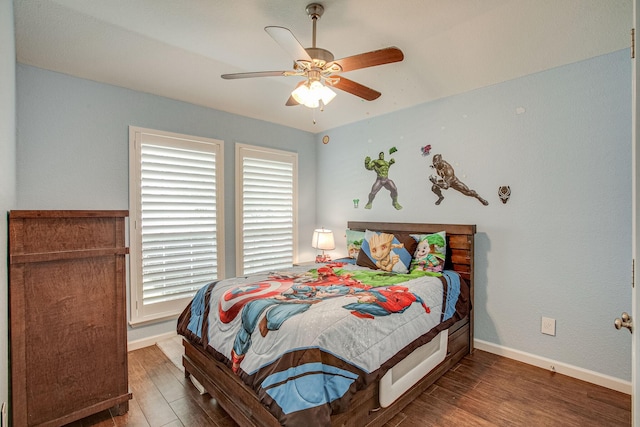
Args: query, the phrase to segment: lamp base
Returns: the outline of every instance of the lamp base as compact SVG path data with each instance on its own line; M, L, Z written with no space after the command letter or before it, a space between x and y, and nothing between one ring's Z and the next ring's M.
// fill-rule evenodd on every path
M330 262L331 260L330 256L327 254L323 254L321 255L317 255L315 261L317 263L323 263Z

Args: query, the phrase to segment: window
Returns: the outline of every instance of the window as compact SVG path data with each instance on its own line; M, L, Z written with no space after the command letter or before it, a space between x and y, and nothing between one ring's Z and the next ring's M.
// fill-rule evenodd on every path
M196 291L208 282L224 277L224 266L223 251L218 251L223 241L222 188L222 170L223 148L222 141L130 127L130 270L131 324L176 316L182 311Z
M288 152L240 144L236 144L236 233L237 237L236 246L236 275L244 275L274 269L291 267L297 246L297 154Z

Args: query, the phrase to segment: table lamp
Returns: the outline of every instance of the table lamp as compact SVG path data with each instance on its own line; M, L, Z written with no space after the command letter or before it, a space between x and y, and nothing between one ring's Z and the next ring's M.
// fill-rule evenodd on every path
M330 256L324 253L325 250L331 250L335 249L335 245L334 238L332 231L322 228L314 230L312 241L312 246L313 248L322 250L322 255L316 255L316 262L318 263L327 262L331 261Z

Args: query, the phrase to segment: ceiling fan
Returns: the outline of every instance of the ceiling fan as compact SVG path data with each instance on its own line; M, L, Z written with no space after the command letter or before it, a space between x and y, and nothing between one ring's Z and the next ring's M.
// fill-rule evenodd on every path
M368 101L376 100L382 93L344 77L340 73L391 63L402 61L404 57L403 52L395 46L359 54L335 60L333 54L327 50L316 46L316 23L324 11L324 7L318 3L310 3L305 10L313 22L312 47L305 49L295 37L288 28L276 26L266 26L265 30L294 60L293 70L285 71L268 71L222 74L222 79L234 79L276 76L295 76L306 77L296 86L285 105L290 106L302 104L311 108L322 107L327 104L336 96L329 86L352 94Z

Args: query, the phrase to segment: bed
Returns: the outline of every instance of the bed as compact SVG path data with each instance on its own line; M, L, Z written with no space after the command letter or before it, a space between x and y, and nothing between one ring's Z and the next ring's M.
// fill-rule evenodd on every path
M197 381L240 426L382 426L473 349L473 298L475 225L372 222L349 221L347 231L368 234L357 259L295 267L288 270L222 280L203 287L178 319L177 332L183 336L185 375ZM407 249L410 235L417 243L439 234L444 240L437 246L446 256L438 270L415 271L417 252L411 252L411 260L394 257L393 269L403 262L409 271L395 271L370 256L376 249L372 235L382 238L393 235L394 253ZM362 263L365 251L377 267Z

